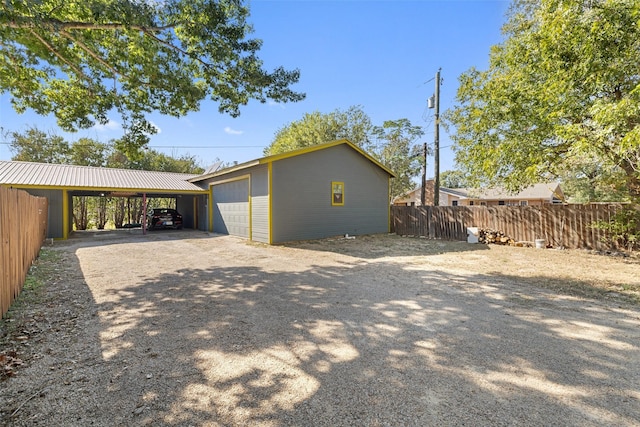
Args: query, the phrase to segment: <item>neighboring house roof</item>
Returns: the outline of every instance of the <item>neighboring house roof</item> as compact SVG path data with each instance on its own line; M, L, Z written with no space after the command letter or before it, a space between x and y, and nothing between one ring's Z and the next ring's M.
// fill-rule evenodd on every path
M357 146L346 139L342 139L322 144L319 144L283 153L265 157L253 160L211 173L194 177L188 180L191 182L196 182L205 180L211 178L262 164L267 164L276 161L294 157L320 150L326 149L340 145L345 145L351 148L382 169L392 177L397 176L393 172L373 157Z
M508 191L500 188L476 189L470 189L462 188L450 189L442 186L440 190L443 193L448 194L462 198L486 200L538 200L542 199L546 200L550 200L554 198L563 199L564 197L559 183L537 183L518 192L514 193Z
M204 190L187 180L198 175L175 173L83 166L15 161L0 161L0 184L20 186L41 187L89 188L119 190L134 190L203 192Z

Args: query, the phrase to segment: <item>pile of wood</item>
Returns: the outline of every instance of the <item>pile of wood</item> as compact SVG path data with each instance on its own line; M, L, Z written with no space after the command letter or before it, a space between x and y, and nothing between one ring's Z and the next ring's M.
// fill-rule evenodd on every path
M490 229L479 228L478 239L479 243L490 244L506 245L515 246L516 241L508 236L506 236L503 232Z
M478 229L478 243L490 244L505 245L520 247L533 247L535 243L526 241L517 241L500 231L496 231L491 229Z

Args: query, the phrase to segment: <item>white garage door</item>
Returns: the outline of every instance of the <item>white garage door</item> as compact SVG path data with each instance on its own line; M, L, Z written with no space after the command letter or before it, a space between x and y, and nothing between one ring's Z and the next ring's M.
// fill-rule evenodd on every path
M249 238L249 179L242 179L212 186L214 211L213 220L213 230L217 233L234 235Z

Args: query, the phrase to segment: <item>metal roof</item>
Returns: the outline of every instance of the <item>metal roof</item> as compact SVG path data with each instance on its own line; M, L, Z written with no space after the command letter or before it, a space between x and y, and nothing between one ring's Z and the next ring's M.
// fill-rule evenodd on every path
M453 189L442 187L440 192L451 194L463 198L468 198L486 200L501 200L538 199L551 200L555 197L560 199L563 198L559 183L537 183L523 189L519 192L513 193L501 188L470 189L462 188L457 188Z
M0 161L0 184L20 186L45 187L55 187L93 189L111 189L157 191L161 192L174 191L199 191L206 191L187 180L198 175L164 172L146 171L110 168L15 161Z

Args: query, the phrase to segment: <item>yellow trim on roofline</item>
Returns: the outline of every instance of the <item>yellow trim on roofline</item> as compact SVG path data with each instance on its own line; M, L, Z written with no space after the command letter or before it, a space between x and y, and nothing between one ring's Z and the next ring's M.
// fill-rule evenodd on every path
M396 176L394 172L389 169L362 149L346 139L342 139L334 141L311 146L283 153L265 157L240 164L208 175L203 175L186 180L193 183L210 179L228 174L262 164L269 164L275 161L281 160L340 145L344 144L350 147L356 151L386 172L392 177Z
M223 184L231 182L238 181L246 179L250 179L251 174L247 174L243 175L227 179L210 183L209 185L212 186Z

